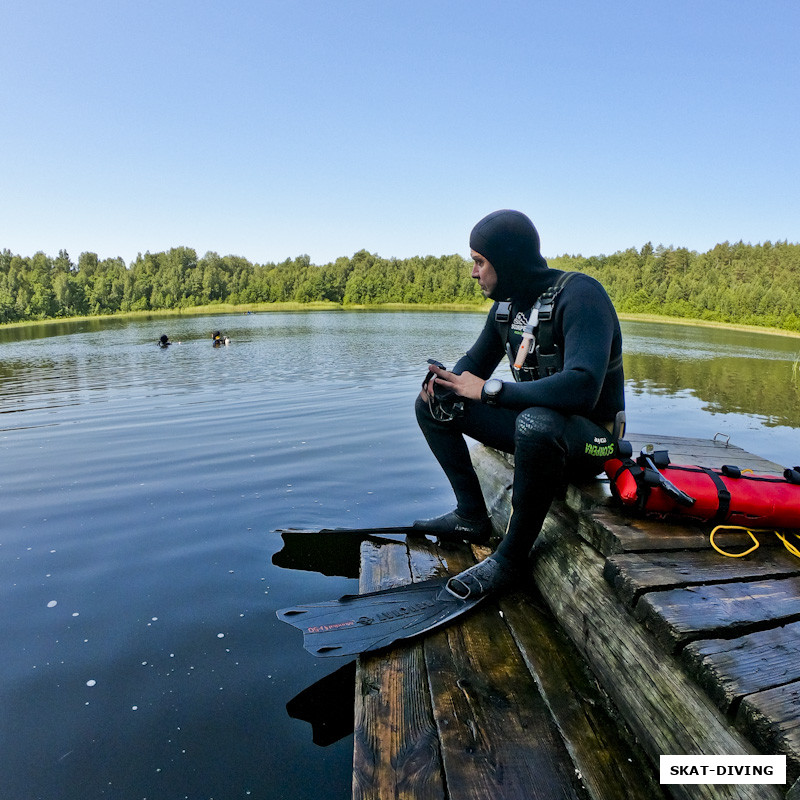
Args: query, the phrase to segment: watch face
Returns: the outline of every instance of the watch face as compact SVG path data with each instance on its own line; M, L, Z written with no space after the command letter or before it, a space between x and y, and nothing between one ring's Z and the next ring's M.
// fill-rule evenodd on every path
M503 384L499 379L491 379L486 382L484 389L486 394L492 396L497 395L501 391Z

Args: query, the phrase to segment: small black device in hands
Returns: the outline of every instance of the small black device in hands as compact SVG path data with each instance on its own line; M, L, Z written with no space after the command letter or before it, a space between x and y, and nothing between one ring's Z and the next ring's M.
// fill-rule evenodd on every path
M425 389L430 381L434 376L433 372L429 370L426 375L422 383L422 388ZM428 359L427 363L438 367L441 369L446 369L443 364L438 361L434 359Z
M434 418L442 422L448 422L464 414L464 401L453 390L443 388L438 384L434 384L433 395L427 394L428 405ZM423 390L427 389L429 383L436 374L429 370L422 384ZM428 359L427 363L444 370L448 369L442 363L434 359Z

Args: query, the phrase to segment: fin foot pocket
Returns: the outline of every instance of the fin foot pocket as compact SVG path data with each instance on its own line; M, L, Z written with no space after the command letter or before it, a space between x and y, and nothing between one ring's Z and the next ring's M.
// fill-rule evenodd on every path
M506 559L494 554L448 580L445 588L454 596L462 600L474 599L507 589L517 582L519 574Z

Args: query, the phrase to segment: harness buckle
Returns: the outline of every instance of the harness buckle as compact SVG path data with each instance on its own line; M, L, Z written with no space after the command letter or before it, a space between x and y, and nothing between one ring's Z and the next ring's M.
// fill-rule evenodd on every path
M560 351L557 345L553 344L553 348L552 352L544 353L538 345L535 350L538 368L539 377L545 377L555 374L561 370L561 363Z
M495 315L495 322L500 323L507 323L510 319L511 305L513 304L509 301L498 302L498 304Z
M556 291L548 290L540 296L535 305L538 312L538 321L550 321L552 317L553 313L556 295Z

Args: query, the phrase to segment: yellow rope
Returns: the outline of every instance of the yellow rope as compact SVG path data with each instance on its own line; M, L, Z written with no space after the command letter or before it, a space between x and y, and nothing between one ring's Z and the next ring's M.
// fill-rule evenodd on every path
M710 537L710 542L712 546L716 551L725 556L735 558L742 557L756 550L761 545L751 529L740 526L717 525L711 532ZM754 545L744 552L738 553L730 553L723 550L714 542L714 537L718 530L737 530L746 531L754 542Z
M742 526L718 525L711 531L710 538L710 542L712 546L716 551L725 556L735 558L742 557L756 550L761 545L754 534L754 530L761 533L769 533L770 529L750 529ZM731 553L723 550L714 542L714 537L718 530L734 530L745 531L754 542L753 546L741 553ZM800 549L794 544L788 541L785 535L777 530L773 530L776 536L781 540L788 551L793 555L800 558ZM789 534L794 536L800 540L800 534Z
M787 549L791 553L800 559L800 550L794 544L790 543L782 533L775 531L776 535L781 539ZM796 534L791 534L798 538L800 538L800 535Z

